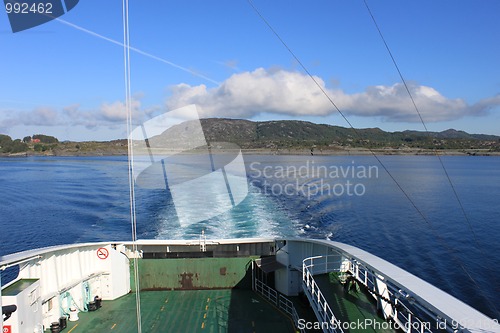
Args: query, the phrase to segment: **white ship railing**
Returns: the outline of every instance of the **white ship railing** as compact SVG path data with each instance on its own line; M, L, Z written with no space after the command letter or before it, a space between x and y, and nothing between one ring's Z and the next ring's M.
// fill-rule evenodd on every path
M370 279L366 283L373 292L372 294L377 300L377 304L379 309L390 323L394 323L396 317L400 321L402 328L406 333L441 332L500 333L500 326L497 319L493 319L489 317L440 289L395 265L357 247L338 242L326 240L297 239L281 239L279 244L285 251L281 254L282 260L285 264L292 267L303 264L304 257L322 256L324 257L333 255L338 257L337 263L330 264L335 260L330 257L323 259L314 259L319 263L325 262L324 271L337 268L342 272L350 272L357 281L364 282L366 274ZM320 267L312 268L311 274L315 275L320 272Z
M260 280L256 278L254 282L254 287L256 292L260 294L278 308L284 312L291 317L296 327L300 332L305 333L305 330L299 328L299 316L293 304L293 302Z
M324 332L343 332L341 328L341 324L335 316L319 287L314 279L313 275L326 274L332 272L341 272L345 274L350 274L361 284L365 286L375 299L380 300L379 297L388 304L390 308L390 317L403 332L410 333L432 333L431 324L422 320L412 313L412 312L399 298L405 299L410 302L412 300L407 298L403 291L399 290L383 281L356 260L349 260L348 264L344 263L341 268L339 265L339 255L336 254L332 255L316 256L307 258L303 260L303 282L304 290L320 322L329 324L322 327ZM452 331L448 324L442 327L447 331ZM377 290L380 285L384 285L384 290ZM389 297L384 297L384 293Z
M411 333L433 333L430 322L423 321L415 315L412 312L399 298L405 299L409 302L413 302L411 298L401 290L398 290L395 286L385 283L386 288L389 296L388 302L391 306L391 318L404 332ZM380 296L376 289L377 281L376 275L370 271L360 263L355 260L351 260L348 271L350 273L355 277L358 282L365 286L370 293L376 298ZM445 323L441 328L452 332L454 329ZM437 315L429 313L432 317L436 317Z
M303 289L318 319L322 324L323 332L336 333L343 332L339 324L340 323L334 314L319 287L314 279L313 275L327 273L330 271L339 271L338 264L336 269L333 268L333 265L329 266L328 256L318 256L314 257L310 257L303 260ZM337 263L338 261L338 256L334 255Z

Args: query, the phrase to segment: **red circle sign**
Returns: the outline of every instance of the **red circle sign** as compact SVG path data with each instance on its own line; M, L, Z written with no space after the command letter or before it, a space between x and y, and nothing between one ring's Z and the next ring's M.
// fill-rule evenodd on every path
M109 255L109 253L107 249L105 248L99 248L97 251L97 255L99 259L106 259Z

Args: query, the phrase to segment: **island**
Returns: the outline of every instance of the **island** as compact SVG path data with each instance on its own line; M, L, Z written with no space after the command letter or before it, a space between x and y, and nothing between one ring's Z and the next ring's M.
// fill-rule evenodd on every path
M201 123L208 145L212 142L228 142L238 145L245 154L310 155L363 155L367 154L388 155L427 155L431 154L450 155L500 155L500 136L484 134L470 134L460 130L450 129L440 132L405 131L395 132L387 132L377 128L354 129L325 124L317 124L305 121L288 120L272 121L254 121L239 119L217 118L201 119ZM100 156L127 155L128 147L126 138L107 141L60 141L53 136L38 134L27 136L22 139L12 139L9 135L0 134L0 156L31 156L36 155L59 156Z

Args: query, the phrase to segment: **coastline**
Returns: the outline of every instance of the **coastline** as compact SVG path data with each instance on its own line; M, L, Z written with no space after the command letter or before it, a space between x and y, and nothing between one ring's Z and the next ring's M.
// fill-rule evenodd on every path
M436 155L443 156L500 156L500 152L479 149L459 150L452 149L444 150L416 149L394 149L390 148L376 149L353 148L351 149L339 149L317 150L312 152L308 149L242 149L243 154L266 155L302 155L325 156L362 156L375 154L376 155L388 155L411 156L419 156L417 155L428 156Z
M305 148L276 149L264 148L254 148L250 149L241 149L243 155L276 155L291 156L295 155L304 156L363 156L375 154L380 156L385 155L410 156L431 156L435 155L444 156L500 156L500 152L492 151L485 149L443 149L439 150L423 149L400 149L386 148L369 150L364 148L338 149L320 149L312 151ZM0 154L0 158L17 158L37 156L52 157L80 157L119 156L127 156L127 150L119 149L100 149L98 150L87 150L83 151L77 150L53 150L42 152L36 152L32 151L9 154ZM223 150L220 153L228 152Z

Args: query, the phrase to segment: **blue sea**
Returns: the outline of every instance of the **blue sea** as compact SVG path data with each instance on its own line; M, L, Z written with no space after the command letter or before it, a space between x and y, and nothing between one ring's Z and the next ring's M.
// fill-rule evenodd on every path
M494 318L500 318L500 314L494 307L500 297L500 241L499 203L500 199L500 158L492 157L446 156L441 158L453 185L453 190L438 159L434 156L385 156L379 157L399 186L372 156L245 156L249 187L247 198L234 208L202 222L184 226L179 226L172 198L167 190L136 188L138 239L198 239L203 229L208 238L291 236L334 240L358 246L395 264L428 281ZM129 214L129 190L126 157L28 157L0 159L0 255L52 245L83 242L132 240ZM468 220L454 194L456 190ZM199 202L193 209L205 209Z

